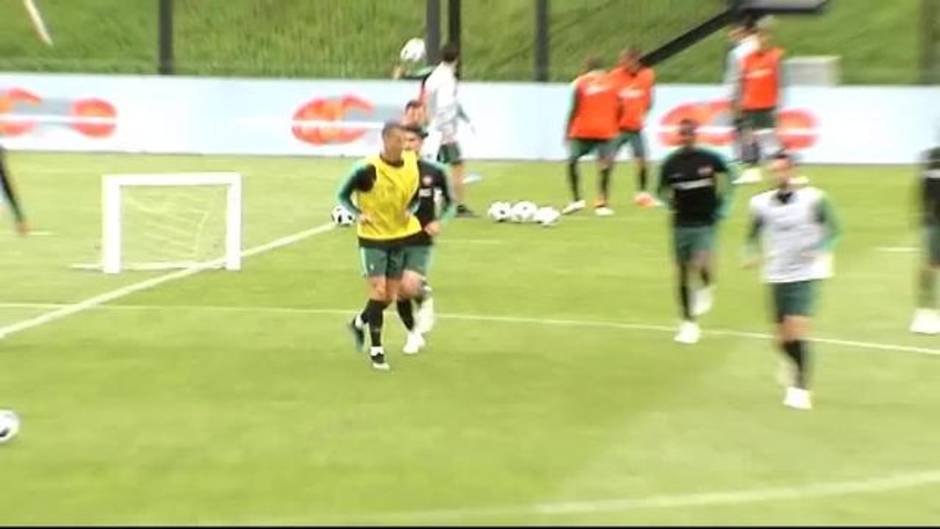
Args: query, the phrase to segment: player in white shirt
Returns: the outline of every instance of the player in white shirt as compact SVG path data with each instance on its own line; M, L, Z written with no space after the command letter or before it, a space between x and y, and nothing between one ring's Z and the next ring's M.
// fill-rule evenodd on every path
M839 238L839 228L837 220L825 193L815 187L794 185L793 180L797 177L795 162L789 154L781 152L773 157L770 167L777 187L753 197L750 204L751 226L748 237L746 266L754 266L759 260L757 249L760 242L763 249L763 279L770 287L775 315L777 343L791 364L793 376L788 380L784 404L790 408L809 410L812 406L808 382L809 360L807 336L819 281L832 276L832 249Z
M469 119L457 99L457 90L458 82L456 70L459 59L459 50L454 44L446 44L441 51L441 61L424 83L424 90L431 126L440 136L440 146L436 161L450 166L454 192L457 203L457 217L472 217L476 215L464 204L465 192L464 182L465 166L457 139L458 121L463 120L472 128Z

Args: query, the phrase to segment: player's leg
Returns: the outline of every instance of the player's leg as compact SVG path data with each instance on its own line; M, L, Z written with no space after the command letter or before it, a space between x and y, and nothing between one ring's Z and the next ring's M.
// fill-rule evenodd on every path
M922 243L923 253L921 266L918 275L917 289L918 293L918 306L913 320L910 327L911 332L919 334L940 334L940 316L938 312L936 284L937 273L940 268L940 226L925 226Z
M752 111L744 111L738 125L739 129L737 136L739 140L740 159L745 168L734 182L736 184L758 183L763 180L760 168L761 152L757 131L762 127L762 113Z
M15 220L15 225L17 232L21 235L27 235L29 231L22 211L20 203L13 186L12 178L6 167L5 152L2 146L0 146L0 186L2 186L2 191L3 197L0 198L0 202L6 201L13 212Z
M586 205L581 196L580 187L580 177L578 165L580 158L590 152L591 147L587 140L573 138L568 141L569 154L567 162L567 175L572 198L571 202L563 208L562 214L570 214L583 209Z
M416 323L412 301L423 288L429 254L430 246L408 246L403 251L404 257L402 278L396 305L399 315L408 332L406 343L403 349L404 354L417 354L425 344L422 333Z
M451 181L457 205L456 215L462 217L475 217L476 215L464 204L466 193L465 175L466 168L462 157L462 153L458 143L455 140L442 143L437 158L440 163L451 166Z
M609 206L611 178L614 163L615 145L614 140L605 141L599 140L593 145L597 156L597 162L599 177L599 193L595 203L595 214L599 216L612 216L614 212Z
M648 168L646 156L646 143L642 130L637 131L630 131L623 133L624 140L630 147L637 174L637 191L634 197L634 203L642 207L653 207L662 205L648 190Z
M366 278L368 289L368 300L362 313L358 314L348 326L352 332L357 350L363 350L365 342L365 327L368 326L371 344L370 351L370 358L374 367L381 370L388 370L388 365L385 360L384 349L382 343L382 330L384 323L384 310L389 304L393 293L389 289L389 282L386 276L390 264L391 252L385 249L371 248L360 248L361 259L363 270L363 274Z
M435 320L434 309L434 301L431 287L428 280L433 259L433 246L429 245L416 253L410 261L409 265L420 280L411 296L417 308L416 319L416 331L422 335L429 333L433 328Z
M787 387L783 405L797 409L807 410L812 408L809 386L809 378L810 358L807 338L815 297L816 281L802 281L801 282L783 283L774 285L775 308L780 321L779 328L780 340L784 354L789 360L793 370L792 384Z
M675 337L675 341L686 344L696 343L700 338L700 330L695 320L692 308L692 301L691 280L693 263L692 259L694 243L692 228L677 225L674 229L674 249L676 266L677 290L682 319L677 333Z
M700 285L695 291L693 297L693 316L699 316L704 315L712 309L714 301L713 270L715 231L714 226L706 226L697 229L693 240L693 259L694 267L692 277L697 277L700 281Z

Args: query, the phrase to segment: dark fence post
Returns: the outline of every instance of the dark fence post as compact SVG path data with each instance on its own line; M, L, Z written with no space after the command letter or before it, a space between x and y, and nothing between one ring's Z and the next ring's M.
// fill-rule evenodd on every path
M436 64L439 60L439 53L441 45L441 34L440 30L441 12L440 0L426 0L426 23L425 36L427 59L429 64Z
M159 27L158 31L159 61L158 70L161 75L172 75L175 69L174 60L173 35L173 0L159 0Z
M921 18L922 22L921 35L921 83L926 84L940 84L940 4L937 0L922 0L922 9Z
M461 45L462 30L461 7L461 0L448 0L448 42L456 46L461 52L461 59L457 66L457 75L459 78L465 59Z
M549 79L550 52L549 31L549 0L535 0L535 80L541 82L547 82Z

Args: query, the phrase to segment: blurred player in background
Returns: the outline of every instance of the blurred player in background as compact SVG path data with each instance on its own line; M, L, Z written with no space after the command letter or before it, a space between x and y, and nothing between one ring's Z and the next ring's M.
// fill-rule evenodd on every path
M800 187L793 185L792 181L796 174L794 161L790 155L780 152L774 156L770 167L775 179L776 189L762 193L752 198L750 203L751 223L747 241L749 258L745 264L750 267L758 263L757 252L758 243L762 238L764 259L764 281L770 285L773 302L777 344L785 355L792 374L782 381L787 387L783 405L797 409L807 410L812 408L808 379L809 357L807 337L810 320L813 314L819 281L832 275L831 252L839 237L839 226L832 208L825 194L818 189L806 186Z
M757 31L758 49L744 57L741 63L740 82L740 97L736 111L744 131L745 142L753 137L757 146L756 156L748 156L748 167L742 174L737 183L755 183L761 181L760 159L763 153L777 152L782 147L776 136L776 114L781 101L782 69L781 59L784 53L782 49L771 46L769 30L762 28Z
M749 165L759 162L759 151L755 136L744 125L740 113L741 87L741 70L744 58L758 49L759 45L755 21L752 17L748 17L738 25L733 26L728 35L730 48L726 55L724 81L732 111L735 134L736 157L743 163Z
M472 217L477 216L464 204L465 196L465 166L457 137L458 123L461 119L472 128L472 124L457 99L458 80L456 74L456 70L459 59L459 50L454 44L450 43L442 47L440 64L434 69L424 84L425 99L431 122L431 127L440 134L440 147L438 152L437 161L450 166L452 171L455 197L457 204L457 217Z
M615 85L610 75L602 69L602 63L598 57L592 56L586 59L582 74L572 83L573 91L571 107L566 124L566 137L569 149L568 166L568 175L573 200L562 210L562 214L570 214L582 209L587 205L580 195L580 179L578 171L578 163L581 157L592 153L596 153L599 172L599 194L594 204L596 215L607 216L614 214L609 205L609 190L615 145L614 141L619 131L618 123L620 104Z
M619 135L615 141L614 158L621 147L626 144L630 146L638 173L638 189L633 202L644 207L649 207L659 204L648 191L648 185L646 155L646 144L643 132L645 119L652 106L655 74L651 68L646 67L640 62L641 54L638 48L632 47L621 53L619 65L611 71L611 78L616 87L620 103Z
M408 128L418 126L425 133L428 123L428 119L425 105L422 100L416 99L408 101L405 106L403 115L401 121L402 126Z
M918 282L918 306L910 330L919 334L940 334L940 314L937 309L936 275L940 267L940 147L936 147L925 154L919 180L919 223L923 226L921 267Z
M408 331L408 337L403 352L407 354L416 354L425 344L423 336L432 329L434 321L433 299L428 279L432 259L433 239L441 232L442 224L455 215L455 204L445 167L436 163L418 158L419 179L417 217L423 230L406 249L402 287L397 300L397 309L403 323ZM419 153L427 133L418 125L411 125L404 128L405 149ZM416 318L413 310L413 302L418 307Z
M696 146L697 123L690 119L683 119L679 126L679 134L683 145L663 160L657 192L660 198L673 212L674 246L678 280L678 290L683 319L675 339L679 343L692 344L699 341L701 333L695 317L708 313L713 303L713 256L716 225L728 215L732 206L733 190L733 170L719 154ZM691 289L692 280L697 276L701 280L701 287L693 293ZM718 174L725 175L726 185L720 185Z
M337 196L339 203L356 216L362 268L369 288L369 298L364 310L348 324L354 338L357 350L362 350L365 342L365 326L369 327L371 342L370 356L373 367L380 370L389 370L382 343L382 332L385 308L395 300L400 288L410 245L417 242L423 232L420 223L413 213L417 209L419 179L418 158L415 153L404 149L404 130L398 122L385 123L381 134L383 143L381 152L357 164L340 188Z
M1 145L0 148L0 189L2 189L3 197L10 208L13 214L16 231L21 235L27 235L29 230L26 221L25 217L13 186L11 177L6 166L5 153Z

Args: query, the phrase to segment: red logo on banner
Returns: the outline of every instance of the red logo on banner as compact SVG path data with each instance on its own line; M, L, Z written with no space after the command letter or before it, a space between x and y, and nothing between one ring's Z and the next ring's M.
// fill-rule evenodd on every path
M30 133L39 126L68 127L87 137L98 138L110 136L116 127L116 110L112 104L104 100L93 98L72 101L59 98L43 98L21 88L15 88L0 92L0 136L18 136ZM30 119L31 112L14 118L6 115L17 114L17 109L24 106L33 107L32 113L43 114ZM63 101L68 105L68 114L63 116L61 110ZM43 106L53 108L44 112Z
M70 115L79 119L72 127L84 135L92 137L106 137L111 135L115 129L115 122L116 112L114 106L105 100L91 98L77 101L71 106ZM80 118L107 118L99 122L90 121L82 122Z
M351 143L366 134L367 128L352 126L344 126L341 122L349 112L358 111L367 115L373 112L374 106L370 102L353 95L347 95L339 98L323 98L310 101L299 108L293 116L294 124L292 128L293 135L298 139L307 143L318 145L337 143ZM338 122L332 126L327 122Z
M11 113L16 106L23 104L35 107L40 105L42 99L34 94L23 89L15 88L0 92L0 115ZM18 136L27 133L35 127L35 122L30 120L2 120L0 123L0 135L7 136Z
M706 102L686 103L672 109L660 120L659 141L668 146L676 146L681 143L678 134L678 125L681 120L687 118L695 120L699 125L699 140L705 144L721 146L730 144L734 138L734 130L730 123L731 106L728 100ZM777 135L785 147L792 150L805 149L814 145L817 139L817 121L814 115L808 111L797 109L786 109L777 113Z

